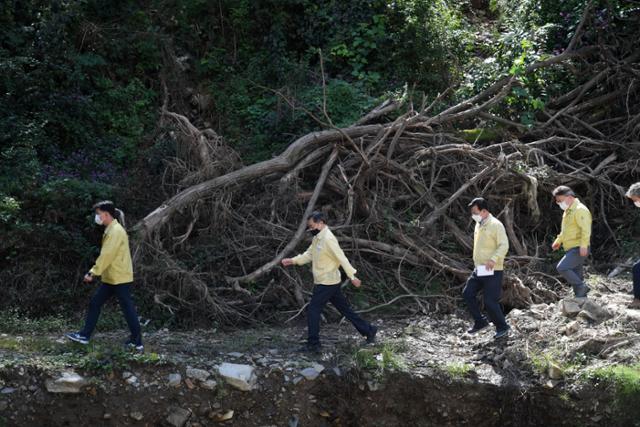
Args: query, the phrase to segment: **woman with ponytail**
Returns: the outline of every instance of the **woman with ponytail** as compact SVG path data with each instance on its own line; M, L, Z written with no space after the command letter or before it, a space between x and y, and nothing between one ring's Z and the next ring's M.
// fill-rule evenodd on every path
M125 222L123 212L115 207L114 203L110 201L103 201L94 206L95 220L97 224L105 227L100 255L91 269L84 277L84 283L93 283L96 277L100 277L102 283L91 300L83 329L76 333L69 333L65 336L71 340L83 344L88 344L99 317L103 304L114 295L118 298L121 307L130 330L131 336L125 345L138 351L144 351L142 342L140 326L131 295L130 288L133 281L133 270L128 238L127 234L124 228Z

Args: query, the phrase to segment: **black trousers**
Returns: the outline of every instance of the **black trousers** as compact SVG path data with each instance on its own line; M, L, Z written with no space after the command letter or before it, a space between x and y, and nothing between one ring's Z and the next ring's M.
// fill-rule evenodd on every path
M640 261L639 261L634 264L632 271L633 275L633 286L634 298L639 299L640 299Z
M373 330L371 324L362 319L358 314L354 312L346 298L341 291L341 287L338 283L337 285L315 285L312 297L307 309L308 325L308 345L320 345L319 330L320 332L320 317L323 309L327 302L331 302L342 315L351 322L361 335L366 336Z
M476 324L480 324L486 321L484 317L481 313L477 298L477 295L482 289L484 297L484 303L490 320L495 326L497 331L501 331L508 328L499 300L501 295L503 275L503 271L495 271L493 275L489 276L477 276L475 270L467 281L466 285L463 291L463 296L470 312Z
M84 327L80 333L84 337L90 338L96 326L102 307L106 301L115 295L118 299L131 333L130 341L138 346L142 344L141 330L140 326L130 291L130 284L111 285L102 283L97 290L91 300L86 318Z

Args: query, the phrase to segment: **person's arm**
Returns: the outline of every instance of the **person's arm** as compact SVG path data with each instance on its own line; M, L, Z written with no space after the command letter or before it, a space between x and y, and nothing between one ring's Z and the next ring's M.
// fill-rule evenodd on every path
M497 247L494 253L491 258L491 259L495 264L500 258L504 258L508 252L509 247L509 243L507 235L504 226L501 224L496 224L496 239Z
M311 250L312 246L309 246L309 247L304 253L300 254L295 257L291 258L294 265L303 265L311 262L312 260Z
M335 239L327 239L326 243L332 255L338 262L345 272L348 278L352 280L356 279L355 274L357 270L352 266L342 250L339 245L338 241Z
M561 226L561 230L552 244L552 247L554 250L560 247L560 246L563 242L563 237L564 239L563 233L564 227L565 215L563 214L562 222Z
M561 230L559 234L557 236L553 244L554 246L562 244L563 240L563 228L561 225ZM564 218L563 221L564 223Z
M579 210L576 215L576 222L581 231L580 247L586 249L590 246L590 241L592 225L592 217L589 211L585 210Z
M97 259L94 265L89 272L92 276L101 276L113 261L117 255L118 249L122 241L122 234L113 232L106 235L103 242L99 257Z

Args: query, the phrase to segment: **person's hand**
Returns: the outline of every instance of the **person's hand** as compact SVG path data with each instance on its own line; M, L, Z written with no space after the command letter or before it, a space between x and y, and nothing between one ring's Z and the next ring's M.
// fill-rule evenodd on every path
M553 251L555 251L559 249L561 245L560 243L554 242L551 247Z
M94 278L91 274L87 273L88 274L85 274L83 281L85 283L89 283L93 282Z
M496 262L492 260L489 260L485 265L485 267L489 270L493 270L496 264Z
M362 283L361 280L355 277L354 278L350 280L354 286L358 288L360 287Z
M588 247L580 247L579 252L581 257L587 257L588 255Z
M281 261L282 265L286 267L294 264L294 262L292 258L286 258Z

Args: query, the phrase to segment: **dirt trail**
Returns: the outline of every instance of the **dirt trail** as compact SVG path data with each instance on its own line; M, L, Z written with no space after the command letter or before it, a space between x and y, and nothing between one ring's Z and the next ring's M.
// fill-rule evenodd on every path
M303 323L286 327L241 330L225 334L214 331L175 332L162 330L145 333L147 351L143 356L126 353L117 346L125 333L98 334L88 348L66 343L59 334L19 336L0 334L0 426L140 425L199 426L226 424L241 426L323 426L562 425L627 425L611 389L585 379L584 373L606 365L638 362L640 313L627 309L629 281L608 281L596 276L590 278L592 307L582 301L577 313L566 313L569 300L509 312L508 319L514 331L508 339L495 342L489 329L471 337L465 333L469 322L463 311L437 318L373 319L381 331L377 346L365 346L350 324L323 325L324 351L318 355L303 355L295 352L305 332ZM252 371L248 391L242 391L219 371L222 363L241 365ZM65 372L78 374L78 382L54 383ZM599 308L600 319L591 319L592 312ZM69 388L62 392L53 389L62 383Z

